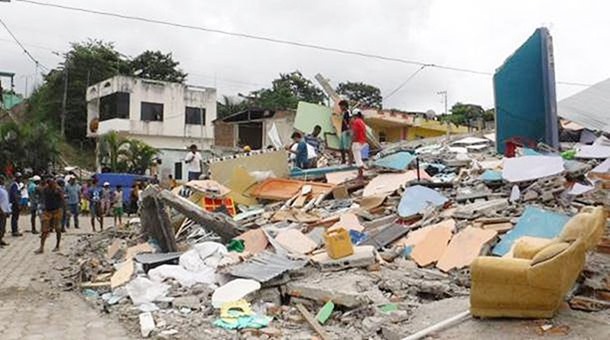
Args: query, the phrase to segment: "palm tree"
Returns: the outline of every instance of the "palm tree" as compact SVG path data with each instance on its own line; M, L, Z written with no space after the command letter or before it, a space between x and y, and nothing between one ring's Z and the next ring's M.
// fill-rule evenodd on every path
M129 171L135 173L140 174L144 174L146 170L150 167L154 158L160 153L159 150L139 140L134 139L130 139L127 143L128 143L126 154L128 155Z
M124 171L126 170L124 165L125 161L130 157L127 149L129 145L129 140L121 136L117 132L113 131L100 137L99 141L98 160L101 165L107 166L114 172Z

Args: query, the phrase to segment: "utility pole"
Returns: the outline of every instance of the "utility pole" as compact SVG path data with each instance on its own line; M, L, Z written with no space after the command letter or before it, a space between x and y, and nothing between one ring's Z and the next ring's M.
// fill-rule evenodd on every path
M437 92L437 95L441 95L443 96L444 108L444 115L447 115L448 113L448 106L447 95L447 91L445 90L443 91L441 91Z
M66 108L67 102L68 80L68 69L67 64L64 68L64 85L62 103L61 121L61 125L60 132L62 137L65 137L65 130Z

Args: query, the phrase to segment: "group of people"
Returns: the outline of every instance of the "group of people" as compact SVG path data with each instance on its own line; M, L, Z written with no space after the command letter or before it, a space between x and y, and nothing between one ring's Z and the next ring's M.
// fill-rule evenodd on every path
M358 170L358 178L362 179L364 175L363 151L367 144L366 127L361 110L357 109L350 111L348 101L342 100L338 103L341 111L341 125L340 148L342 164L350 164L354 163ZM304 136L299 132L294 132L292 135L293 144L287 148L291 152L295 155L295 159L294 163L296 167L303 169L316 168L317 157L311 155L320 155L323 147L323 142L319 135L321 131L321 127L316 124L312 133Z
M53 251L57 251L60 245L61 235L70 225L72 217L74 222L74 228L79 228L79 214L83 209L90 212L92 230L96 232L96 220L99 224L100 230L104 230L104 216L113 216L115 228L121 226L125 208L131 213L136 213L139 206L141 187L141 183L136 183L132 186L128 204L124 204L124 193L122 187L118 186L113 189L107 181L100 188L95 177L80 184L76 176L72 173L65 176L41 176L33 175L24 182L23 177L20 173L16 173L10 181L6 178L0 175L0 248L9 245L4 239L9 216L12 236L19 237L23 235L19 230L19 221L23 208L23 193L27 193L29 214L32 234L39 234L36 221L40 219L40 248L36 251L37 255L44 251L44 245L50 233L56 232L56 245Z

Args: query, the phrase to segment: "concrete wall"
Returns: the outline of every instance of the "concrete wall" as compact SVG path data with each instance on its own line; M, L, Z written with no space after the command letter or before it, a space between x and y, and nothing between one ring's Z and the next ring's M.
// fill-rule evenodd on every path
M88 112L88 136L93 137L97 135L89 129L90 124L94 119L99 118L99 98L117 92L126 92L130 94L129 113L129 119L112 119L100 122L98 133L104 133L114 130L126 133L129 136L146 136L153 141L151 145L157 147L168 147L172 148L186 141L194 140L202 148L209 148L213 144L214 134L214 128L212 121L216 119L216 90L212 88L193 87L178 83L162 82L123 76L117 76L88 87L87 92ZM141 121L141 105L142 101L163 104L163 121ZM205 109L205 126L185 124L185 110L187 106ZM166 142L172 145L159 145Z

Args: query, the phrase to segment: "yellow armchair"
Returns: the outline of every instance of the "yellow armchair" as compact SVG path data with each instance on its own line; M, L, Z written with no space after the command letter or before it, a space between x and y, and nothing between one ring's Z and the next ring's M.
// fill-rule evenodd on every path
M607 221L607 215L606 210L601 206L596 207L584 207L581 212L572 217L566 224L559 235L555 239L549 240L549 244L533 244L525 240L517 240L514 247L513 254L514 258L527 259L531 259L542 249L553 243L572 241L578 238L582 238L587 251L592 250L600 241L603 235Z
M567 293L573 285L582 270L585 260L585 244L581 238L571 243L557 242L549 245L542 249L531 259L489 257L485 256L479 257L471 264L471 293L470 298L472 316L483 317L549 318L555 314Z

